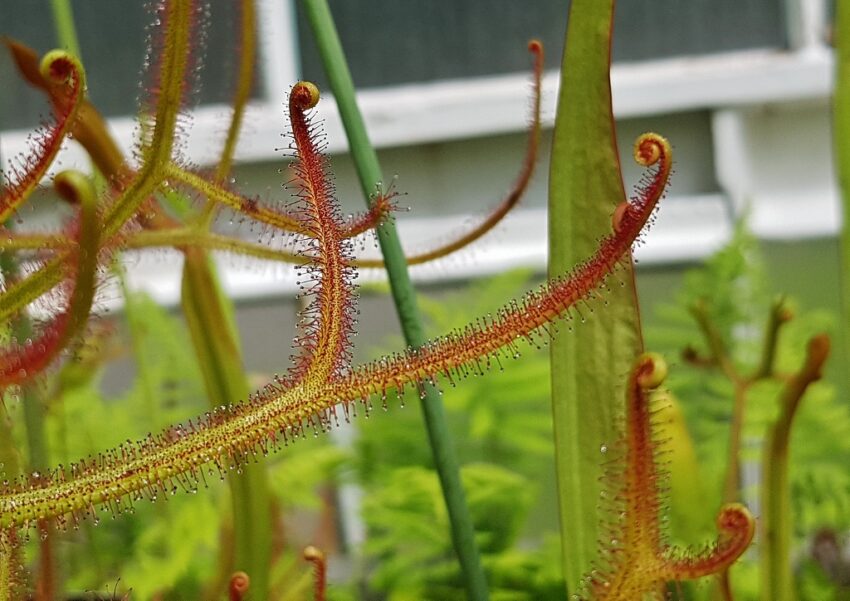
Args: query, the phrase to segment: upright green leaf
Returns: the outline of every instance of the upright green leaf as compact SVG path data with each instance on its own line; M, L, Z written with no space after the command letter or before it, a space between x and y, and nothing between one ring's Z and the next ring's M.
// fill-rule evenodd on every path
M584 317L569 330L563 326L551 346L553 411L555 426L556 454L565 578L571 590L577 590L582 574L589 568L596 552L601 465L605 450L616 440L615 418L624 402L624 377L642 347L632 269L621 269L612 280L611 290L603 293L608 305L592 313L580 308ZM553 143L549 191L550 276L562 275L595 250L601 237L611 231L611 216L616 205L624 199L611 108L609 73L611 28L614 0L573 0L570 10Z

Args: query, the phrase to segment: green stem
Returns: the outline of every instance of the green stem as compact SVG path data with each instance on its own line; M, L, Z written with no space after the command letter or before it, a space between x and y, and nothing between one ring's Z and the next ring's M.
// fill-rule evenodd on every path
M741 475L741 468L740 453L744 420L748 398L749 385L738 383L733 383L734 388L733 407L729 428L730 433L727 451L727 466L723 489L723 503L737 502L740 497Z
M792 313L786 306L784 297L780 297L773 302L771 306L765 331L762 348L762 354L759 366L750 378L751 381L755 381L773 376L778 345L779 333L781 326L792 318Z
M839 273L841 284L843 351L845 362L845 369L841 370L846 374L850 374L846 364L850 359L850 5L846 2L836 2L835 12L836 68L833 113L833 134L836 158L835 162L841 191L844 216L840 239L842 267ZM850 387L850 382L845 374L844 388L846 392Z
M81 58L80 48L74 21L72 8L69 0L51 0L51 6L58 44L65 49L78 58Z
M24 397L22 401L27 443L29 452L29 460L28 465L31 470L37 471L50 466L47 448L45 427L46 409L40 399L36 398L31 394L24 392Z
M489 599L486 579L475 542L473 525L461 483L458 459L448 430L443 403L434 386L425 385L421 406L451 525L453 543L463 571L468 598L474 601ZM369 200L383 180L377 155L369 140L362 117L356 103L354 86L332 16L326 0L301 0L317 44L344 126L364 197ZM422 346L426 339L406 261L394 224L389 222L378 228L377 233L400 323L407 344L412 347Z
M737 385L745 383L745 378L739 373L723 340L721 333L711 320L707 304L702 300L688 308L697 323L708 347L712 358L730 382Z
M19 453L14 443L12 420L7 409L6 402L0 403L0 479L11 481L20 474L20 462Z
M814 336L809 343L805 362L800 371L791 378L785 386L779 399L780 415L770 429L766 438L763 457L763 476L761 498L763 510L760 522L761 536L759 550L761 574L761 599L773 601L793 601L796 597L791 562L792 515L788 474L789 444L793 420L808 386L821 378L823 366L829 354L830 340L825 334Z

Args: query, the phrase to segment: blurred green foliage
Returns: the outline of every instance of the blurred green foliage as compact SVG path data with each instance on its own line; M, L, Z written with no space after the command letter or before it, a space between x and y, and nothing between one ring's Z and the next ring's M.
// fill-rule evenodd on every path
M658 307L654 326L646 330L647 347L665 354L673 364L667 386L681 404L695 442L701 473L707 485L703 487L702 507L720 507L727 462L733 391L733 385L718 368L695 364L683 357L683 349L692 349L698 358L711 356L689 308L700 301L706 307L710 321L717 328L735 365L744 373L751 373L759 363L765 326L773 299L758 243L742 223L737 226L731 243L699 267L688 272L675 299ZM836 587L811 558L812 538L819 529L846 533L850 523L850 407L836 395L836 386L826 379L813 386L805 396L794 423L791 444L791 481L795 552L792 560L801 601L828 599L836 594ZM777 348L776 371L780 378L760 381L750 389L747 401L740 458L747 487L742 492L744 501L758 513L758 491L764 436L778 414L777 398L784 377L801 367L808 339L817 332L835 332L835 315L825 311L800 312L792 299L784 299L795 317L782 327ZM758 599L758 573L754 561L759 544L733 570L732 582L737 601Z
M688 307L702 301L736 365L747 374L761 361L762 336L773 299L757 241L739 224L729 245L699 266L688 271L674 300L660 305L646 333L647 347L667 355L672 365L665 398L659 400L667 443L664 461L671 473L667 505L672 540L697 546L715 538L714 509L720 508L734 387L718 369L685 360L683 350L690 349L700 357L708 356L706 343ZM515 370L462 380L446 397L450 426L465 468L463 475L494 599L564 599L553 507L546 506L546 488L552 489L551 420L548 405L548 365L544 353L529 352ZM379 420L360 420L356 451L356 474L365 491L363 514L368 533L365 574L370 588L388 600L464 598L458 572L454 565L435 473L418 412L392 407L392 425ZM841 598L840 574L850 570L839 558L831 576L811 550L816 533L844 533L850 528L850 411L836 395L836 387L826 379L809 389L795 422L791 445L791 479L795 548L794 565L800 601ZM825 311L800 312L793 308L794 318L781 329L775 366L780 379L761 381L749 390L741 458L748 486L742 492L745 501L758 511L758 485L764 435L777 414L776 402L782 378L800 367L810 335L835 329L835 316ZM490 300L515 296L526 287L528 272L515 272L472 284L466 292L422 300L434 332L444 332L494 308ZM759 600L756 546L732 572L736 600ZM699 584L679 589L683 598L705 599L713 595L711 586ZM541 518L541 507L553 513ZM415 393L405 403L416 404Z
M471 376L457 383L445 397L450 429L463 465L462 477L493 600L566 599L557 534L551 415L549 401L548 354L532 348L505 371L495 362L485 377ZM448 534L449 530L433 461L419 411L391 407L392 423L382 419L359 420L355 462L359 482L364 487L363 516L367 531L365 576L371 589L391 601L465 599L463 585ZM516 271L473 283L467 290L438 298L423 297L419 299L433 334L464 326L470 319L498 308L501 299L515 297L528 287L529 271ZM416 406L417 396L412 390L403 403ZM398 348L395 340L388 347Z

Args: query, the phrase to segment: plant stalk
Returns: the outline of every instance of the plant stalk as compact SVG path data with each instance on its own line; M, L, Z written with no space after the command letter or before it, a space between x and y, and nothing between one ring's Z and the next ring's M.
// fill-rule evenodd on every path
M489 598L487 583L474 537L474 528L461 483L458 459L448 430L443 403L435 387L424 383L421 405L429 439L449 516L453 544L462 568L468 599L475 601L481 601ZM332 16L326 0L303 0L302 4L309 22L343 122L363 194L367 203L383 180L377 155L368 138L364 122L356 103L354 86ZM408 345L415 348L427 341L405 259L395 226L391 221L378 228L377 235L403 334Z
M51 7L57 39L60 46L75 56L81 58L81 53L70 0L51 0Z
M791 561L792 517L788 468L790 439L794 418L804 395L809 386L821 378L824 364L830 352L830 341L827 335L821 333L810 340L804 365L786 384L779 398L780 415L769 430L764 444L761 497L763 510L760 522L761 534L759 552L761 579L761 599L773 601L793 601L796 597Z
M836 2L835 13L836 70L833 109L833 133L835 153L835 162L842 199L843 218L840 238L841 250L841 268L839 272L841 288L843 347L844 367L841 371L845 374L842 385L846 394L850 387L848 363L850 359L850 5L846 2Z

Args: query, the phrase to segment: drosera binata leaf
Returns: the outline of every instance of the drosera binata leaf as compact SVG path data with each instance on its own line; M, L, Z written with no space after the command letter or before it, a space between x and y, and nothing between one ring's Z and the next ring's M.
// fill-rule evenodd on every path
M24 585L21 570L21 547L16 530L13 527L0 532L0 601L13 601L22 597Z
M350 337L353 332L355 310L353 292L354 269L345 262L352 255L351 243L342 236L339 208L333 196L334 191L326 170L326 158L320 154L311 132L313 128L307 114L319 101L319 89L311 82L297 82L291 91L289 101L289 111L296 156L293 167L296 175L297 195L302 201L301 220L310 233L310 242L305 254L312 257L311 263L304 267L301 274L302 289L315 298L302 313L302 334L296 338L295 346L301 349L289 374L293 382L303 381L306 387L321 384L341 374L350 364Z
M186 94L186 80L192 52L192 33L197 17L197 6L193 0L171 0L158 7L161 13L157 17L164 25L160 51L156 58L155 89L153 96L153 112L149 114L143 112L141 119L142 136L139 145L141 168L109 206L104 216L103 236L110 239L136 214L139 208L161 185L166 166L172 161L175 138L175 131L179 131L178 120L182 110Z
M204 214L212 216L211 207L220 204L277 230L309 235L296 217L262 204L258 199L244 196L229 188L220 175L223 165L230 164L235 141L232 123L229 129L225 149L214 180L169 160L164 162L157 177L144 177L144 170L136 173L128 166L106 128L104 120L93 106L83 98L77 119L72 124L71 133L85 148L101 171L120 193L106 217L113 229L118 221L114 214L120 204L132 196L138 201L139 185L144 192L156 187L155 182L167 178L171 185L185 186L204 195L210 201ZM407 257L408 264L419 264L441 258L473 242L492 229L518 203L531 180L536 162L540 133L541 80L543 65L542 45L533 39L528 48L534 56L533 109L525 157L515 182L506 196L479 225L457 238L425 252ZM204 248L244 254L259 258L299 264L305 262L286 250L277 251L237 240L229 242L214 234L179 227L178 223L171 223L154 204L157 222L172 228L151 227L145 222L146 230L135 233L121 242L125 248L143 248L153 246L185 246L193 244ZM369 210L344 222L342 231L345 238L358 236L379 226L396 210L394 190L376 193ZM49 81L40 75L34 65L37 61L34 51L17 41L7 39L7 44L23 77L32 85L47 92L56 108L61 106L61 95ZM25 234L14 234L0 244L5 250L47 249L66 250L72 241L57 235ZM6 301L17 297L24 306L58 283L56 265L49 265L32 281L15 289ZM253 62L246 55L240 62L239 90L236 96L241 99L251 78L245 71L245 65ZM382 260L353 258L348 261L358 267L382 267ZM174 96L169 103L157 96L165 106L180 104L176 96L183 93L179 87L173 87ZM155 129L156 120L169 115L162 110L146 129ZM0 299L0 316L13 313L13 307L5 308ZM241 102L234 107L234 124L239 120ZM250 2L242 7L243 16L251 17ZM247 37L244 25L241 37ZM166 76L160 71L159 79Z
M201 193L213 203L223 205L240 214L284 232L292 232L307 236L309 232L295 215L280 212L261 203L257 198L247 197L227 188L223 182L211 181L200 175L172 163L166 166L166 174L171 179ZM342 227L343 238L355 237L380 225L396 209L392 202L393 194L381 194L371 208Z
M358 401L368 411L371 395L385 397L388 392L443 378L450 380L483 370L489 359L514 356L520 340L531 341L546 324L565 315L578 302L594 291L621 263L653 211L666 183L669 161L668 147L664 139L649 133L638 142L643 155L663 166L655 171L644 194L618 211L617 228L602 240L596 252L572 271L505 306L491 318L481 319L458 332L433 340L419 349L392 356L340 373L334 371L335 362L324 362L304 372L305 377L287 382L274 382L243 402L224 406L188 422L45 473L28 477L5 487L0 494L0 527L28 527L41 519L56 518L60 527L76 524L86 516L93 516L97 505L105 505L114 515L130 509L133 503L144 498L154 499L181 489L194 490L199 484L239 469L259 455L271 452L311 430L324 430L356 411ZM338 337L343 331L337 324L327 335L328 349L338 348ZM334 261L315 256L314 265L339 269ZM303 194L321 194L320 183L305 184ZM317 219L317 237L325 236L326 218ZM328 301L336 304L344 295L338 291ZM335 315L342 315L337 305Z
M72 138L83 147L99 171L115 186L130 179L130 169L117 144L109 132L105 120L91 103L84 97L70 131ZM17 40L6 38L5 43L13 59L20 76L30 85L45 92L51 100L55 113L61 112L62 98L62 91L39 72L38 66L39 62L38 54L31 48Z
M162 47L156 61L156 90L153 115L144 120L142 130L149 133L143 135L140 144L141 169L128 181L117 181L119 192L106 209L102 217L102 233L103 247L116 243L115 237L137 214L139 208L161 185L165 165L171 162L175 131L179 130L178 119L183 106L187 70L191 53L191 34L197 9L193 0L172 0L161 5L159 18L164 25ZM63 264L69 258L62 256L48 261L34 274L8 287L0 297L0 320L6 319L61 282L63 274ZM114 163L114 157L109 156L110 164Z
M491 212L474 228L435 248L406 257L408 265L418 265L445 257L471 244L493 229L519 203L532 179L536 167L541 131L541 116L542 76L544 64L544 53L542 43L532 39L527 47L534 58L532 112L525 153L518 175L507 194ZM280 230L308 234L295 216L281 213L261 204L257 199L244 197L228 189L219 182L212 182L199 175L171 163L167 169L170 177L202 193L211 200L226 206L255 220ZM367 211L343 226L342 231L344 237L354 237L377 227L390 216L395 207L392 201L395 194L391 191L377 193ZM381 268L384 264L382 259L354 259L350 262L361 268Z
M749 547L754 535L756 522L744 505L734 503L722 506L716 521L719 532L717 541L701 550L674 548L666 542L662 519L662 501L663 475L658 464L663 445L655 432L657 413L651 393L661 385L667 376L666 361L657 353L644 353L635 360L627 384L624 432L622 438L622 457L610 460L606 479L612 486L606 493L611 522L599 524L601 551L594 568L583 578L583 598L595 601L630 601L647 598L664 599L666 582L694 579L723 572Z
M52 319L39 333L22 344L13 344L11 348L0 351L0 387L6 387L26 382L47 368L59 354L81 332L88 320L94 297L100 250L100 227L96 196L92 185L82 173L71 171L58 173L54 180L55 188L60 195L78 208L79 220L72 225L76 232L76 245L71 251L74 263L68 280L72 290L67 308Z
M488 586L481 562L471 518L468 509L455 450L446 426L445 409L436 388L427 382L419 387L422 412L431 449L434 456L448 515L454 549L462 569L464 582L468 597L473 601L484 601L489 598ZM339 111L364 199L368 206L372 202L374 189L384 181L377 154L369 139L363 117L357 104L354 84L343 47L327 0L303 0L301 4L312 32ZM377 229L377 237L397 314L405 340L412 347L421 347L426 341L414 290L407 267L407 263L394 223L388 222Z
M314 577L314 601L325 601L326 597L327 564L325 553L320 549L312 545L305 548L303 552L304 559L308 561L313 565Z
M658 186L618 210L614 230L577 269L461 331L427 343L422 349L402 353L353 370L349 368L349 334L353 326L353 293L354 261L349 257L347 237L354 231L369 228L388 209L380 207L349 223L339 218L315 135L301 114L319 99L316 89L305 83L295 86L291 104L302 203L292 216L308 238L303 256L309 288L317 298L308 313L303 352L286 380L277 380L243 403L229 404L246 393L238 385L239 357L235 339L218 336L213 314L214 297L203 298L216 284L189 285L187 319L197 318L195 330L212 339L209 346L220 406L199 418L51 472L34 474L0 491L0 522L18 528L55 516L61 528L95 514L99 505L115 515L129 509L138 498L158 498L182 489L194 491L201 481L254 468L255 458L313 430L325 430L356 411L359 402L367 412L375 395L385 401L388 392L410 386L423 389L442 377L449 380L484 371L493 362L514 356L521 338L533 343L548 334L538 332L594 291L621 262L652 211L668 176L669 147L658 136L643 136L639 148L659 167L650 181ZM145 127L140 152L141 168L134 174L108 152L114 200L106 205L100 243L109 250L128 247L134 235L150 234L149 243L164 225L138 209L152 205L154 194L171 186L176 178L175 132L179 130L186 74L189 69L194 8L193 2L176 0L162 5L165 39L154 63L159 74L153 120ZM73 261L73 245L66 245L60 256L49 262L20 288L12 290L2 300L27 298L23 305L59 283ZM195 240L186 227L168 233L185 251L187 263L199 266L192 274L210 274L201 249L224 241L199 231ZM515 188L505 203L513 206L532 175L540 117L534 117L526 159ZM259 514L264 510L252 501L239 515ZM262 571L257 573L255 593L262 596ZM532 44L538 62L536 76L539 83L540 47ZM535 103L539 112L539 84ZM229 248L238 252L245 248L235 245Z
M242 571L237 571L231 576L228 587L229 597L230 601L242 601L247 598L250 592L251 582L248 574Z
M495 228L519 203L532 180L537 162L541 132L542 77L544 66L544 49L540 40L532 39L527 48L534 58L533 71L533 92L531 122L528 132L525 152L518 175L506 195L484 219L472 229L449 241L435 248L406 257L407 265L418 265L445 257L468 246ZM357 266L365 268L370 267L379 268L385 266L382 259L362 259L357 261ZM381 201L380 197L372 202L373 209Z
M85 71L77 58L62 50L55 50L46 54L40 62L38 76L54 89L54 103L56 107L56 123L32 138L32 152L21 160L19 165L13 164L5 175L7 180L0 195L0 223L5 222L29 197L44 177L70 131L78 110L84 98L86 86Z

